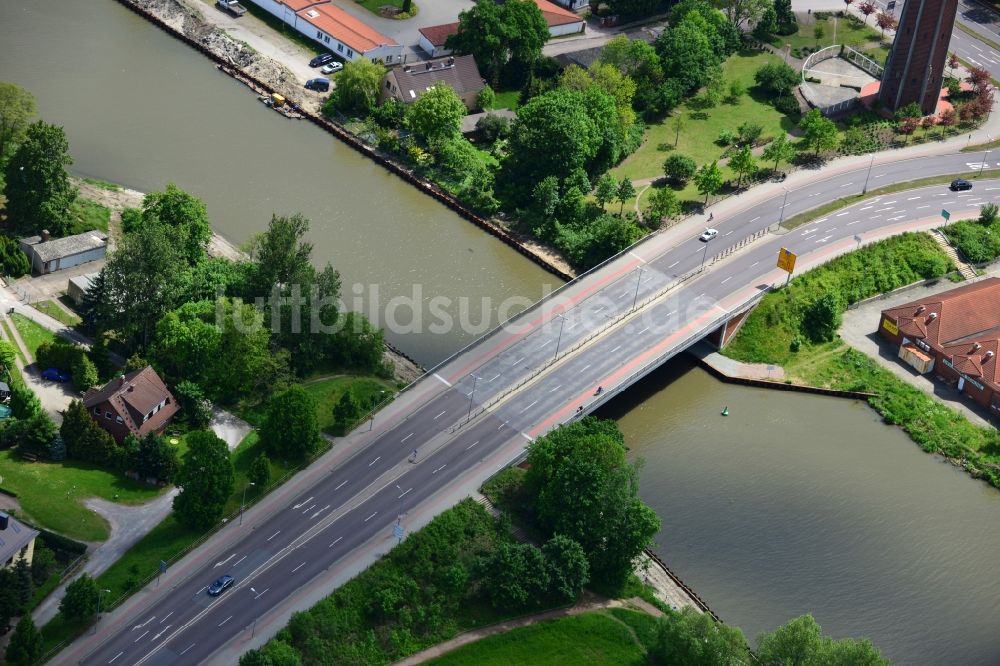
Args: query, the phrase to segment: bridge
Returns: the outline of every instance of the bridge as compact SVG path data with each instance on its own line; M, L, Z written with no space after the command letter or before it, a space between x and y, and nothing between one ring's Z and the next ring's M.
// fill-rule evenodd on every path
M948 206L956 218L1000 197L997 183L978 183L971 193L956 194L941 185L870 199L789 231L778 222L836 196L856 193L870 180L872 189L896 179L977 170L984 155L956 154L875 164L875 160L847 160L821 176L801 171L781 186L763 186L717 212L718 237L706 243L697 239L701 229L691 222L660 232L558 290L428 372L372 420L248 512L242 524L230 524L169 570L160 584L147 586L101 622L94 634L81 638L57 656L54 663L118 664L230 663L279 629L294 610L310 606L368 565L396 543L395 528L411 532L463 497L498 470L520 457L529 442L555 427L589 413L684 349L714 332L730 330L735 319L786 277L774 267L779 246L799 254L798 271L810 268L865 243L908 230L938 227L940 210ZM204 587L224 572L236 576L235 587L217 599L206 596Z

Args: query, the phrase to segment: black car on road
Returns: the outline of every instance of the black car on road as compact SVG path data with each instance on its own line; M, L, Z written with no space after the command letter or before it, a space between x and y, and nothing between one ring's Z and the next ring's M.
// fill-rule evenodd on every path
M335 57L329 53L324 53L313 58L309 63L309 67L315 68L324 65L333 61Z
M235 579L230 575L224 575L209 586L207 591L210 596L218 596L223 592L233 586Z
M967 180L963 179L956 179L951 182L950 186L950 190L955 191L960 191L971 190L973 186L972 183Z

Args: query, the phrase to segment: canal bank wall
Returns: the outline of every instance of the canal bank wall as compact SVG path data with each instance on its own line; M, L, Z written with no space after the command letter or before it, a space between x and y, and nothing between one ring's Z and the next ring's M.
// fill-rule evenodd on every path
M299 105L297 91L291 84L297 83L291 73L276 63L271 62L271 68L261 63L270 59L235 41L219 29L208 25L192 11L174 0L115 0L120 4L201 53L216 63L221 71L247 85L256 92L269 95L276 92L284 96L295 111L305 119L434 199L560 279L570 282L575 276L566 268L558 266L507 231L474 212L435 184L421 177L405 166L391 159L335 123ZM279 77L278 86L256 74L270 74Z

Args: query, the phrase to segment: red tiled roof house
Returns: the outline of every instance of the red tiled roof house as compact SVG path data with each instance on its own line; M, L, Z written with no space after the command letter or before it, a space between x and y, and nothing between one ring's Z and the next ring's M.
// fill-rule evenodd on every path
M176 401L152 367L148 366L112 380L102 388L93 388L87 391L83 398L83 404L92 418L120 444L131 433L141 438L150 433L159 433L167 426L178 409Z
M882 312L878 330L882 337L899 346L898 356L922 374L931 372L995 414L1000 414L1000 365L997 360L1000 344L1000 278L990 278L939 294L928 296Z

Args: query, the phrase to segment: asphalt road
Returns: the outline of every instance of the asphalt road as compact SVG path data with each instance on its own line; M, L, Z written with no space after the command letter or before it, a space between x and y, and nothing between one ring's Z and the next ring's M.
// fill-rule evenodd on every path
M723 302L747 287L764 287L773 273L777 248L783 245L805 257L829 244L913 219L934 216L943 208L967 211L1000 195L998 182L979 182L971 192L953 193L941 185L874 198L786 233L769 234L714 266L712 256L777 222L783 206L786 217L861 190L868 170L863 168L823 178L714 222L720 236L705 244L693 234L660 250L666 241L660 235L575 284L554 301L556 315L533 309L518 320L523 330L495 333L423 381L439 385L424 403L391 424L368 445L272 517L256 522L236 543L213 556L217 564L168 591L82 660L89 664L188 664L206 661L230 640L246 640L255 629L255 619L290 596L308 589L310 582L372 539L389 535L399 518L503 447L520 446L557 424L588 412L650 368L704 334L727 314ZM871 169L869 189L935 174L976 172L983 163L983 152L907 160ZM219 598L208 598L205 587L224 572L237 577L236 587ZM673 290L646 306L642 303L673 285ZM999 151L985 166L1000 167ZM599 384L607 389L599 396L593 394ZM696 273L704 261L711 269ZM407 460L416 451L416 463Z

